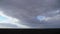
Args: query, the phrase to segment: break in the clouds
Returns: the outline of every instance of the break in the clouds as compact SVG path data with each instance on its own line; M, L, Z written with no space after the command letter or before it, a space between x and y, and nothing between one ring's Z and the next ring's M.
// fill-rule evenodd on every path
M49 23L53 23L54 24L53 22L56 20L56 22L58 22L59 23L59 19L54 19L58 17L55 17L55 16L57 12L56 11L59 10L60 7L59 0L3 0L0 2L0 10L3 10L2 12L4 12L4 14L8 15L8 16L19 19L21 21L22 21L21 24L29 26L29 27L44 27L45 25L48 25L46 27L48 26L48 27L52 27L53 26L54 27L53 25L51 26L51 25L49 25ZM39 16L37 20L37 16ZM42 22L39 21L42 20ZM42 17L40 17L41 15ZM55 25L57 25L56 23ZM44 19L46 19L44 20ZM47 20L45 21L45 20ZM55 12L56 12L56 13ZM54 13L55 13L55 14ZM55 18L54 17L55 17Z
M16 27L21 28L29 28L29 27L18 23L21 21L17 19L6 15L1 11L0 12L0 28L7 28L5 27L10 28L15 28L13 27L18 28Z

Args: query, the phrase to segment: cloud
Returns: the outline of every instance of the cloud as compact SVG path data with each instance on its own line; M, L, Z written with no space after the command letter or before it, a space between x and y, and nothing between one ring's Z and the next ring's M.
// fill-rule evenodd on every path
M18 23L21 21L15 18L11 17L10 17L6 15L1 11L0 12L0 25L3 25L0 27L1 29L4 24L6 28L7 26L7 28L11 26L11 28L15 26L19 28L29 28L29 27ZM9 24L9 25L8 26L8 24Z
M51 21L53 21L54 20L55 21L55 18L50 16L51 14L49 15L48 12L52 12L52 10L55 10L59 8L59 5L58 2L56 2L56 0L53 0L53 1L52 0L46 0L46 1L45 0L4 0L4 1L0 2L0 8L4 14L5 14L11 17L19 19L20 21L22 21L22 23L20 23L28 26L31 26L31 27L43 27L43 26L46 23L46 21L40 22L40 21L38 21L38 19L35 17L44 13L45 15L48 15L49 17L46 19L48 21L48 24L50 22L52 23ZM54 11L52 14L56 11ZM41 23L44 23L41 25ZM50 4L50 2L52 3ZM47 13L45 13L46 11ZM49 19L49 21L47 19ZM50 19L52 20L50 21ZM48 2L48 1L50 1ZM57 0L58 1L58 0ZM51 2L52 1L52 2ZM53 15L54 16L54 15ZM53 18L54 18L54 19ZM58 21L58 20L57 20ZM46 25L47 25L47 24Z

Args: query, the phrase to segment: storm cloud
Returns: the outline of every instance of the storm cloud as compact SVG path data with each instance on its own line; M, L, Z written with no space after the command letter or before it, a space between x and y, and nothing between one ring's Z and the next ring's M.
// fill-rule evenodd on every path
M36 27L37 29L37 27L41 28L42 26L42 28L47 27L58 27L56 26L60 27L59 25L57 25L60 24L59 22L60 22L59 20L60 20L60 19L57 19L57 20L55 18L51 17L51 20L47 21L44 21L44 19L41 23L36 17L39 15L46 14L44 16L49 15L47 16L50 17L51 14L48 15L48 14L49 11L49 13L52 12L56 12L56 10L59 10L60 6L59 2L60 0L2 0L0 3L0 10L2 10L4 14L5 14L12 17L19 19L19 20L23 22L20 24L26 25L30 27ZM57 24L56 25L55 23L56 20L56 23L59 23ZM57 18L57 17L56 16L56 18ZM54 24L51 24L52 23Z

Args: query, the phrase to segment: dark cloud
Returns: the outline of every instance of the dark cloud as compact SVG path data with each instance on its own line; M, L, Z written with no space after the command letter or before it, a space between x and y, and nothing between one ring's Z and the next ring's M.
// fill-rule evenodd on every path
M59 6L59 0L4 0L0 2L1 11L2 9L4 13L9 16L19 19L24 23L21 24L27 25L33 27L44 27L44 26L40 24L45 24L46 22L45 21L41 22L40 21L36 19L36 16L43 14L41 13L49 12L53 10L59 9L60 4ZM57 21L58 21L58 20L57 19ZM47 24L46 23L46 25L47 25Z

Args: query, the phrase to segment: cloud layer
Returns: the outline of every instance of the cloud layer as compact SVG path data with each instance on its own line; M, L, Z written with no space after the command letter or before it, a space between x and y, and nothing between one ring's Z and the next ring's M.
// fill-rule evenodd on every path
M46 21L42 21L41 23L39 20L36 18L38 15L42 15L44 13L45 15L48 15L49 18L51 14L48 15L48 11L49 13L53 11L55 12L58 9L59 10L59 7L60 7L59 0L3 0L0 2L0 10L2 10L6 15L19 19L21 21L23 22L20 24L26 25L31 27L44 27L45 26L45 27L52 27L53 26L53 27L56 25L59 26L56 24L54 25L54 23L53 22L55 22L56 21L57 23L59 23L59 19L56 20L54 17L51 17L51 20L48 21L46 22ZM51 25L49 25L49 23L53 23L53 25L51 26ZM45 26L46 24L47 26ZM54 11L55 10L55 11ZM57 18L57 17L56 17ZM54 26L53 25L54 25ZM59 27L60 27L60 26Z

